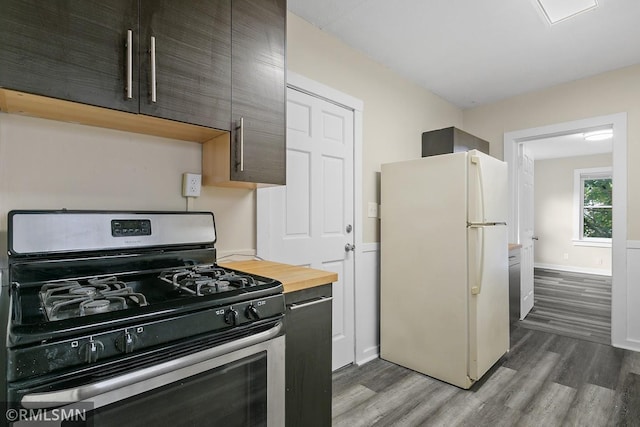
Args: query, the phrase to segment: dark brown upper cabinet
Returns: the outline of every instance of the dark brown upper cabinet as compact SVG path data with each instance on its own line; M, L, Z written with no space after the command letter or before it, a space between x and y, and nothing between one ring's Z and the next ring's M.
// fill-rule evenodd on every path
M226 130L230 130L231 104L231 11L230 0L209 1L123 0L100 1L94 0L0 0L0 86L14 90L114 109Z
M139 43L140 61L140 112L144 114L226 130L230 130L231 103L231 0L192 0L186 1L164 0L140 0L140 39Z
M138 59L137 52L131 54L131 92L136 98L127 98L127 40L128 30L132 30L132 48L138 45L138 0L99 1L95 0L0 0L0 86L9 89L130 112L138 112Z
M232 0L232 73L231 77L232 91L232 120L230 180L239 181L273 184L285 184L286 179L285 108L285 72L286 0Z

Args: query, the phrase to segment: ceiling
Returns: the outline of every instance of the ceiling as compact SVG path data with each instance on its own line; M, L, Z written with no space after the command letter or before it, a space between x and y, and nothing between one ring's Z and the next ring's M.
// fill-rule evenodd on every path
M355 49L462 108L468 108L634 64L640 63L640 0L599 0L599 7L556 24L550 25L534 0L289 0L287 9L323 30L334 35Z
M607 153L611 153L613 148L613 143L612 139L597 141L585 141L582 130L578 133L537 139L525 143L530 155L534 160L540 160L558 158L592 155Z

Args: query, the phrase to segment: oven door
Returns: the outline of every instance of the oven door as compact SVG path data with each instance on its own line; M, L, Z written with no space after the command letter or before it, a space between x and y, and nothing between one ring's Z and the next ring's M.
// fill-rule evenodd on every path
M128 426L141 426L160 425L183 426L221 425L230 426L284 426L285 364L285 347L282 323L278 323L270 329L211 348L93 383L70 389L22 395L21 404L23 411L36 419L54 420L70 413L75 421L87 420L87 424L62 421L50 425ZM14 423L14 427L32 425L32 421ZM86 417L83 412L87 406Z

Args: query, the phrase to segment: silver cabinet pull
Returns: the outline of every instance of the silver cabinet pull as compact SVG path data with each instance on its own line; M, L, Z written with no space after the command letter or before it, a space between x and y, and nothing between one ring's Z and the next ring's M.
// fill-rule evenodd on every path
M333 297L320 297L319 299L308 301L310 302L288 304L287 307L291 310L295 310L303 308L326 302L332 301Z
M156 103L157 99L156 80L156 38L153 36L151 36L150 41L150 51L151 73L151 99L152 103Z
M236 131L238 135L239 142L238 142L240 146L240 154L239 167L241 172L244 171L244 120L242 116L236 124Z
M126 53L126 95L127 99L131 99L133 94L132 91L132 48L133 50L132 41L133 43L132 37L133 33L131 29L127 30Z

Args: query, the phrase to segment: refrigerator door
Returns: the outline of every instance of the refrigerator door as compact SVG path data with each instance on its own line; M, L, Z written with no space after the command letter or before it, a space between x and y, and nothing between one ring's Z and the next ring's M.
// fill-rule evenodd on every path
M506 223L508 215L507 163L475 150L470 150L468 154L468 210L467 217L469 223L475 224L498 223Z
M494 226L468 226L468 238L469 332L469 377L473 380L478 380L509 348L509 315L507 227L503 225Z
M457 153L381 165L381 257L380 324L381 358L464 388L469 388L473 382L468 377L468 341L467 232L466 222L467 218L467 153Z

